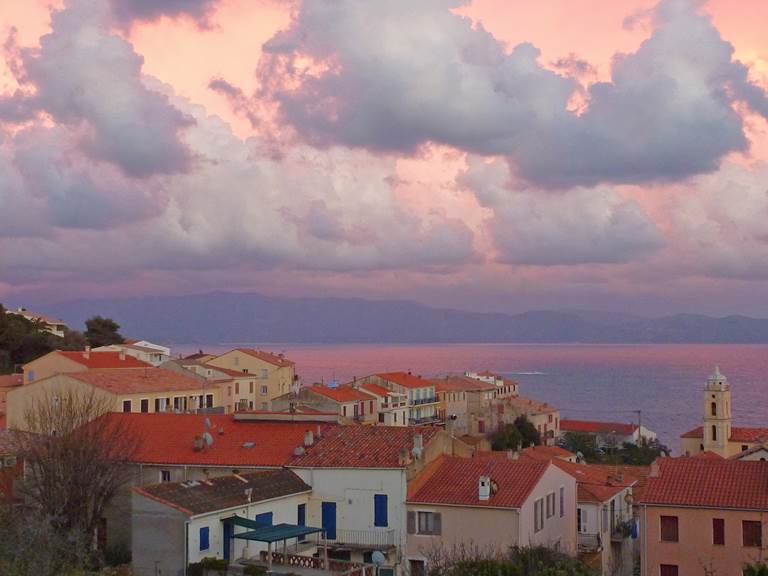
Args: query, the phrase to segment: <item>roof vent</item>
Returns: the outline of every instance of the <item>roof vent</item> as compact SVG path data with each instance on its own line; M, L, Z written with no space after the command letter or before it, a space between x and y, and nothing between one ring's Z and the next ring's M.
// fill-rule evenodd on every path
M301 456L305 454L305 450L303 446L297 446L294 450L293 452L294 456Z
M249 449L254 448L255 444L255 443L251 441L247 441L242 444L243 449L244 448Z

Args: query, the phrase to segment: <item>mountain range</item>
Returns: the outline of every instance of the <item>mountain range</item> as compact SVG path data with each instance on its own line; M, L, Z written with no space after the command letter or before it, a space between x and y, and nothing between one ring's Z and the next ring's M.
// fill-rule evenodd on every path
M214 292L200 295L77 300L46 306L45 312L63 319L73 328L81 330L85 319L96 314L111 317L119 323L123 334L166 343L207 344L243 342L276 343L457 343L468 342L491 343L768 343L768 320L742 316L712 317L702 315L682 314L653 318L593 311L553 310L534 311L518 314L484 313L432 307L411 301L395 300L369 300L354 298L311 298L275 297L252 293Z

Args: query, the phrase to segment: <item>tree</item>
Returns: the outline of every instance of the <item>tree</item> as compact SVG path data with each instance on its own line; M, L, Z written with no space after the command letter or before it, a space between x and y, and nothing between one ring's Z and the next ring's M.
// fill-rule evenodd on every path
M515 419L514 424L522 438L522 447L525 448L534 445L541 445L541 437L535 426L529 421L525 415L521 415Z
M85 336L90 346L95 347L107 346L113 344L123 343L124 339L119 333L120 326L114 320L97 315L91 318L86 321L86 327Z
M69 390L52 392L33 403L24 416L25 433L19 436L19 455L25 461L25 477L20 488L27 501L48 518L55 529L71 530L92 538L107 506L117 492L130 478L130 462L138 447L137 435L130 433L123 421L101 421L112 406L110 401L94 392L82 393Z
M522 443L523 439L517 427L513 424L506 424L495 433L491 438L492 450L496 451L511 450L519 450Z
M742 572L744 576L768 576L768 563L760 561L752 564L748 564L744 565Z
M601 461L600 457L597 452L596 439L594 435L578 432L567 432L562 435L560 444L565 449L575 454L581 453L587 463L596 463Z

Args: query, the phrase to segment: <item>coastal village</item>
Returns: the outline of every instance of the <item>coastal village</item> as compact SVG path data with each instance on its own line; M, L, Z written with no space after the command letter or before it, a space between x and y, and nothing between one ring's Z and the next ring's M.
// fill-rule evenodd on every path
M644 465L610 461L617 448L658 446L655 432L639 423L561 419L560 407L529 397L516 381L488 371L427 375L401 371L374 373L331 385L301 380L301 367L281 353L243 347L216 354L199 353L180 358L168 347L145 340L131 340L82 350L54 350L20 366L20 372L0 377L0 497L21 514L30 506L19 487L34 470L25 459L25 448L41 431L29 418L40 405L63 411L74 398L96 399L106 408L81 426L120 431L120 439L130 446L127 478L111 498L94 532L94 546L128 550L132 575L148 576L192 574L193 567L212 566L231 574L428 575L448 555L467 550L506 550L542 546L581 560L596 575L686 576L696 574L740 574L745 565L766 560L768 527L768 428L746 428L733 421L731 383L717 368L690 387L702 405L701 426L682 434L672 456L663 454ZM67 329L62 321L22 311L52 334ZM575 438L607 456L598 463L572 445ZM520 436L504 444L504 432Z

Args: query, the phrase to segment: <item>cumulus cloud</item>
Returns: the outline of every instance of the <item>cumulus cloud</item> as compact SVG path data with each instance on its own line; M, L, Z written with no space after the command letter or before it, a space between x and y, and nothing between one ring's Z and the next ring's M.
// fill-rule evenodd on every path
M164 94L146 87L141 72L143 60L126 40L108 32L108 8L102 0L70 0L64 9L53 13L51 33L42 37L39 48L25 48L17 50L20 63L16 78L26 91L0 97L0 120L15 121L34 118L39 112L46 112L57 122L81 131L81 147L93 158L118 165L128 176L139 177L185 171L189 166L192 156L181 139L181 132L191 124L191 119L172 106Z
M652 220L636 202L622 198L616 191L606 186L591 188L579 187L564 193L553 193L531 188L524 183L512 181L506 164L500 161L485 162L480 157L469 158L469 167L460 179L460 183L474 192L481 204L490 209L489 228L501 261L516 264L544 266L607 263L621 263L638 260L663 246L662 236Z
M264 47L268 57L260 66L261 97L271 97L300 136L317 145L339 144L409 152L431 140L475 153L507 155L521 176L540 186L563 187L610 182L641 182L673 180L715 169L724 154L747 149L742 120L732 105L741 100L761 114L766 112L764 91L749 81L743 64L733 60L733 47L723 40L695 0L662 0L655 11L655 30L635 53L615 57L610 81L591 85L586 94L586 108L578 113L567 110L570 97L579 87L572 66L584 70L584 62L562 62L567 77L541 67L538 49L523 43L509 51L480 25L450 11L462 3L455 0L393 1L359 0L304 0L289 28L275 35Z
M128 24L134 21L152 21L164 16L175 17L183 15L204 21L218 0L111 0L113 14L120 23Z

